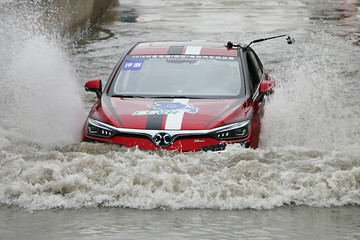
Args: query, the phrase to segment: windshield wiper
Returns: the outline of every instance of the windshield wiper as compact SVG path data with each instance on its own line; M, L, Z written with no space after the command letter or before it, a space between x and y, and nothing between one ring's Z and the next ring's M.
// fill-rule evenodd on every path
M176 98L193 99L198 99L207 98L205 97L187 96L183 95L171 95L167 96L163 95L126 95L117 94L111 96L111 97L128 98L169 98L171 99Z
M145 96L133 95L113 95L110 97L114 97L127 98L147 98Z
M193 99L200 99L201 97L188 96L182 95L170 95L168 96L150 96L150 98L178 98Z

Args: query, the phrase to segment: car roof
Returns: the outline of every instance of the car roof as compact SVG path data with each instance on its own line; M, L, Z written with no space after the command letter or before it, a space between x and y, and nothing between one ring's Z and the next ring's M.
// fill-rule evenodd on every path
M163 41L161 42L142 42L135 45L130 52L129 55L191 55L214 56L230 56L234 57L238 56L237 48L228 48L224 46L227 45L223 42L207 41Z

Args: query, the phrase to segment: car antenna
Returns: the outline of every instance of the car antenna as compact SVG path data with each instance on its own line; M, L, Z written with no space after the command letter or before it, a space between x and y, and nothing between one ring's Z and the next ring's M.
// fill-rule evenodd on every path
M290 37L290 36L286 34L282 34L284 35L281 35L265 38L258 39L254 40L251 42L245 47L243 47L239 44L234 44L230 41L224 46L228 48L239 47L245 51L246 51L249 46L254 43L258 43L264 41L277 38L284 37L286 36L287 37L286 39L288 44L293 44L295 43L295 39Z

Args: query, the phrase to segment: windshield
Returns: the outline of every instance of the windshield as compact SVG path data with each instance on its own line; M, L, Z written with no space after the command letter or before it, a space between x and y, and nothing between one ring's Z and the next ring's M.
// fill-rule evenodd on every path
M116 96L149 97L159 97L214 98L228 98L237 97L244 92L242 89L243 79L239 64L239 57L233 57L205 56L181 55L151 55L149 56L127 56L120 67L120 70L115 78L111 88L111 95Z

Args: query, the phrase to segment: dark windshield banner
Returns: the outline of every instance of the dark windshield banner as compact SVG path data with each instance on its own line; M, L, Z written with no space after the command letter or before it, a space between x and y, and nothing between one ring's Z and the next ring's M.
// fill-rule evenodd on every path
M237 57L217 56L212 56L184 55L137 55L133 56L130 56L126 59L144 59L149 60L153 59L162 60L172 60L176 61L191 60L208 60L227 61L233 61L237 60Z

